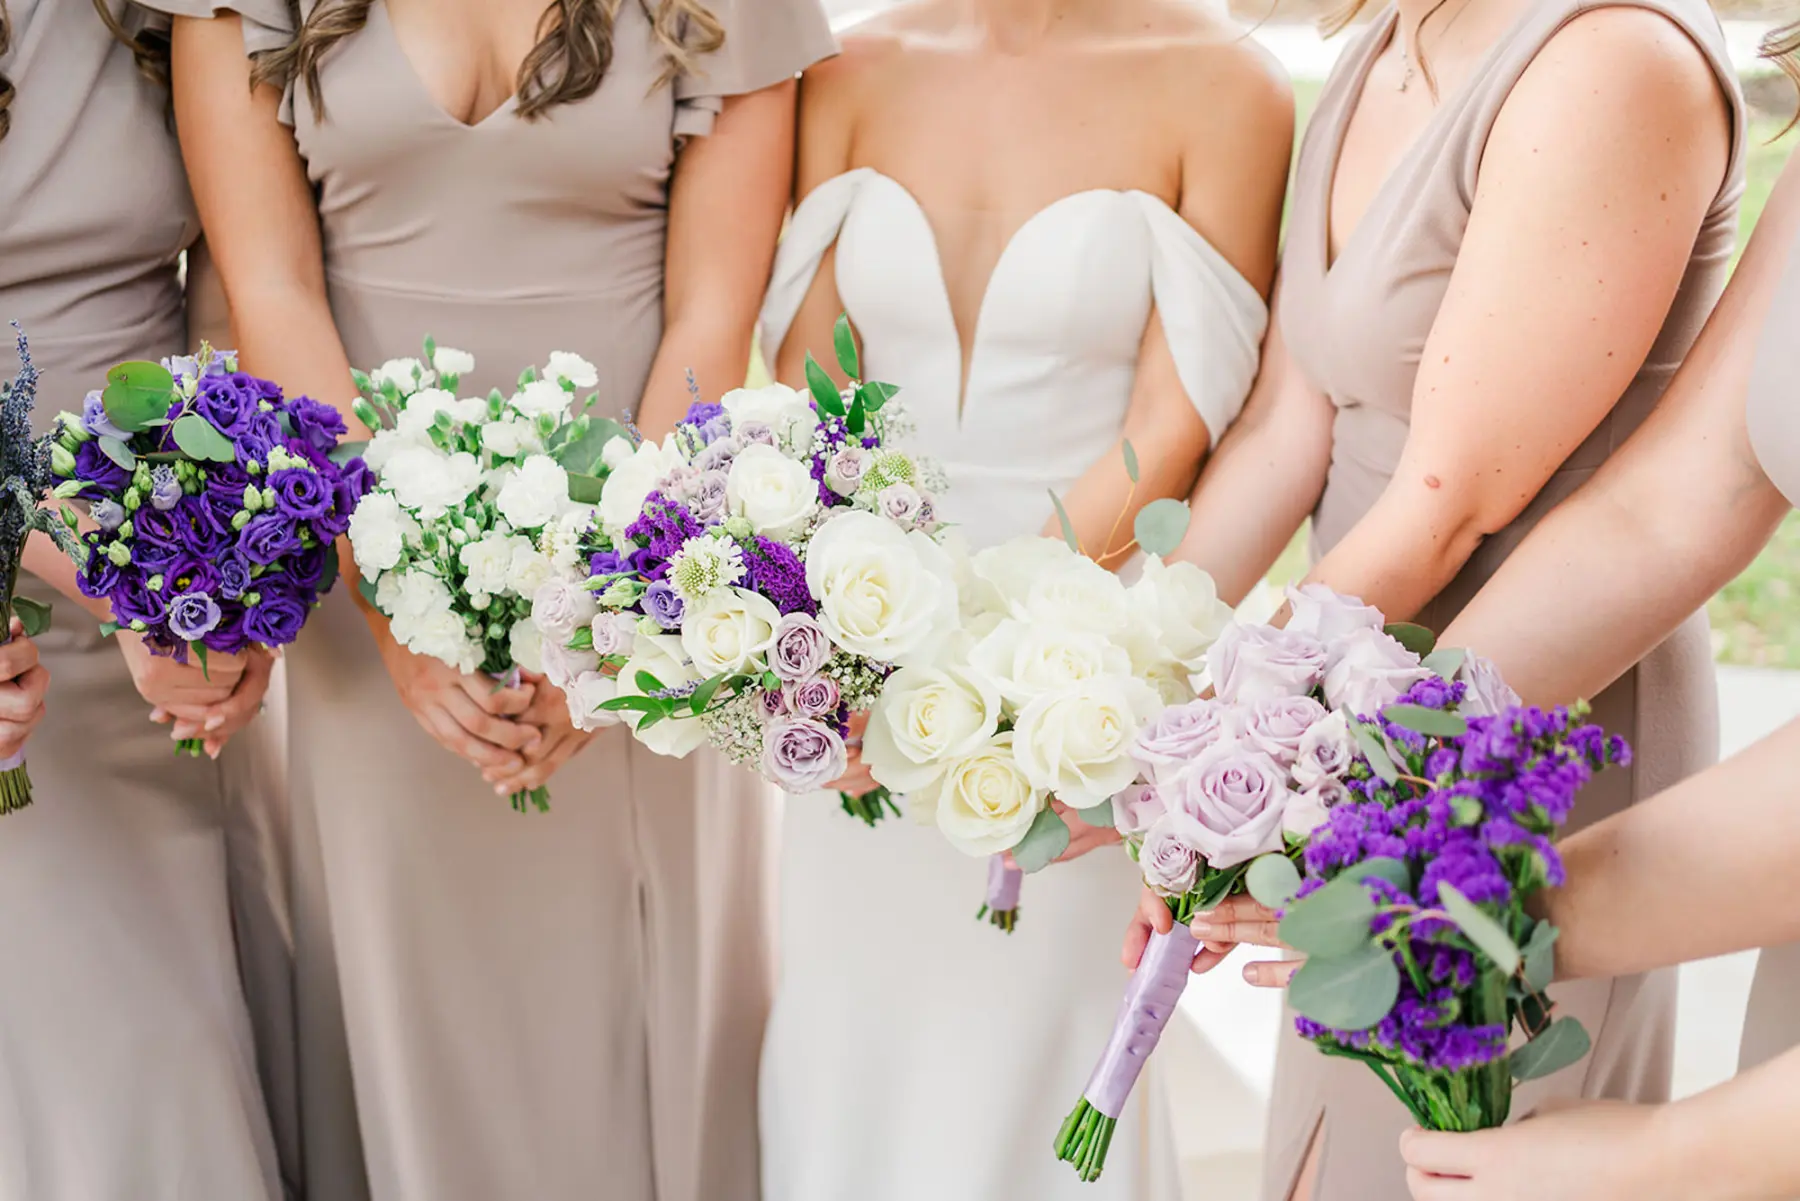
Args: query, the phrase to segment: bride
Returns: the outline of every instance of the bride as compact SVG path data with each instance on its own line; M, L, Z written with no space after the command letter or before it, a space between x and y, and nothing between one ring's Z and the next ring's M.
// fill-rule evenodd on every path
M845 32L841 57L809 70L802 82L797 205L763 310L763 349L783 380L801 384L806 351L828 352L834 318L846 310L862 339L865 374L899 386L918 429L912 444L944 465L951 481L941 506L976 548L1056 526L1048 491L1062 496L1084 547L1105 547L1122 506L1185 495L1205 456L1237 414L1257 369L1293 130L1292 99L1281 72L1220 13L1184 0L916 0ZM1121 1123L1105 1178L1084 1186L1050 1146L1108 1032L1121 992L1114 913L1135 895L1138 875L1106 831L1080 829L1064 862L1026 881L1020 928L1010 936L974 919L987 867L906 820L867 830L824 797L789 802L782 850L782 977L764 1051L761 1093L764 1191L768 1201L1055 1201L1157 1201L1178 1196L1174 1154L1151 1088ZM1142 479L1133 496L1120 443L1130 438Z

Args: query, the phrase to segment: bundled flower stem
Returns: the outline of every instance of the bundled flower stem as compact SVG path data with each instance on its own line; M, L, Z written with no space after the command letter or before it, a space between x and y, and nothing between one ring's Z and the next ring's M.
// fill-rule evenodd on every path
M30 423L38 376L30 357L27 339L15 321L17 351L22 367L13 382L0 387L0 646L11 641L11 621L16 612L27 636L36 636L49 627L50 608L15 593L27 538L35 531L50 537L79 565L86 557L70 526L45 507L52 481L50 438L33 438ZM0 816L20 810L32 804L31 785L23 751L0 760Z
M1005 854L996 854L989 857L986 899L977 914L977 920L985 919L992 925L1010 934L1016 929L1024 871Z

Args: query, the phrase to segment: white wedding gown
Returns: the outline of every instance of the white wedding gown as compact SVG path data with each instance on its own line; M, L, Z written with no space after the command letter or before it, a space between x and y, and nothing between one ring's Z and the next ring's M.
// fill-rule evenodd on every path
M988 868L952 848L936 830L901 818L870 829L841 812L834 795L788 799L782 841L779 987L761 1064L764 1201L1177 1201L1179 1182L1159 1088L1147 1077L1120 1123L1103 1179L1084 1186L1051 1146L1106 1040L1126 980L1117 951L1139 888L1136 870L1121 851L1101 851L1025 879L1018 930L1010 935L976 919ZM1026 222L1003 252L987 285L961 404L962 355L929 219L907 190L868 168L823 183L795 211L762 313L763 350L772 362L826 252L835 241L838 292L864 343L864 375L897 385L919 430L909 445L943 463L951 483L939 506L977 548L1040 530L1053 511L1048 491L1064 492L1119 438L1152 303L1164 324L1182 383L1216 440L1239 411L1256 370L1267 310L1258 292L1162 200L1140 192L1084 191L1061 199Z

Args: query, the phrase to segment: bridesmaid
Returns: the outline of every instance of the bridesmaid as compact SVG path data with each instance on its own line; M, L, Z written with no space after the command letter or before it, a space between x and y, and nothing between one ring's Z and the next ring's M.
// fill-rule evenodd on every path
M1733 245L1742 176L1742 104L1719 26L1703 0L1626 0L1596 8L1582 0L1403 0L1383 10L1341 60L1323 92L1299 159L1275 323L1257 392L1198 484L1185 554L1213 573L1228 597L1248 590L1312 510L1317 580L1388 612L1441 629L1544 513L1576 488L1649 412L1699 331L1723 284ZM1289 1034L1278 1056L1264 1194L1387 1201L1404 1195L1403 1171L1392 1150L1405 1116L1361 1065L1325 1058ZM1711 666L1703 618L1696 617L1597 704L1597 719L1639 744L1637 761L1583 796L1583 817L1600 818L1705 766L1717 753ZM1674 980L1668 973L1574 986L1559 995L1598 1034L1592 1058L1526 1096L1560 1093L1655 1098L1667 1091ZM1216 953L1232 932L1206 929L1195 925Z
M366 1158L368 1194L378 1200L485 1201L510 1196L725 1201L756 1196L755 1063L769 996L760 782L707 754L676 762L644 752L618 727L592 739L572 729L562 697L540 679L504 692L397 647L381 615L358 611L349 589L326 605L289 656L303 1079L309 1154ZM321 0L294 8L277 0L163 0L181 14L174 31L176 109L189 168L249 367L348 410L350 369L413 353L426 333L477 357L467 388L482 393L561 348L598 361L603 412L682 403L690 367L709 396L740 384L792 179L795 73L835 49L816 0L571 0L545 8L540 0ZM504 794L541 783L580 750L581 762L558 777L550 815L511 813Z
M36 804L0 821L0 1077L0 1197L8 1201L135 1201L201 1197L272 1201L283 1193L233 943L233 842L245 815L224 760L179 758L149 718L154 707L183 716L175 734L204 736L215 753L255 715L270 676L268 659L213 660L211 675L150 655L140 639L101 640L105 607L80 597L69 561L41 537L28 547L21 594L58 603L55 627L37 642L58 697L30 743ZM41 374L35 420L41 433L60 408L80 409L83 395L114 362L183 353L191 344L181 259L199 231L167 120L166 43L146 12L115 0L0 0L0 319L21 321ZM225 703L204 731L201 706ZM25 681L41 688L43 668Z

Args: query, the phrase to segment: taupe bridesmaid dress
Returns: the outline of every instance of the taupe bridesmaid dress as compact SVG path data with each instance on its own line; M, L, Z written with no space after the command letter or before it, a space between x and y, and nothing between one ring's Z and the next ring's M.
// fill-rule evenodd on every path
M771 989L764 880L766 799L758 779L706 753L678 763L637 748L621 728L605 732L552 781L552 813L516 815L469 766L424 734L396 695L362 616L344 594L326 603L289 656L302 1079L308 1155L364 1156L375 1201L590 1201L746 1201L757 1196L756 1065ZM595 95L525 122L510 101L473 126L442 112L410 63L382 3L322 63L323 120L303 93L282 104L316 193L333 315L350 360L363 368L418 351L423 335L475 354L478 367L463 389L484 392L560 348L598 363L602 409L622 413L637 405L660 341L669 185L681 140L708 133L723 97L777 84L836 49L817 0L712 0L727 29L725 48L668 84L643 6L619 5L612 65ZM252 52L284 44L295 28L281 0L235 0ZM208 0L159 0L159 7L211 16ZM349 1080L359 1123L347 1128Z
M21 590L57 604L55 628L39 642L53 679L49 715L29 746L36 805L0 820L0 1163L0 1201L272 1201L282 1193L234 949L234 903L227 882L245 826L239 790L257 793L240 740L222 763L176 758L166 729L152 724L118 650L84 611L29 577ZM88 0L6 0L13 41L0 69L18 88L11 131L0 143L0 321L20 320L43 376L35 422L42 431L59 408L79 409L85 394L116 361L180 353L189 344L179 263L198 231L173 135L165 120L168 92L144 79ZM245 895L236 907L239 927L267 930L266 906ZM148 14L117 3L130 32L141 32ZM0 374L10 375L12 330L6 329Z
M1396 10L1387 7L1340 60L1320 97L1297 168L1283 269L1282 327L1301 369L1335 404L1333 454L1327 485L1313 517L1316 556L1337 543L1373 505L1391 478L1406 440L1418 359L1444 297L1470 212L1482 146L1511 89L1549 38L1591 6L1581 0L1543 0L1525 11L1463 88L1445 96L1427 129L1399 161L1333 263L1328 261L1329 196L1343 137L1372 64L1395 34ZM1735 131L1730 169L1699 234L1683 283L1649 357L1614 408L1510 526L1485 541L1460 574L1417 618L1442 630L1540 518L1584 482L1647 416L1700 331L1724 284L1733 247L1743 177L1741 96L1721 31L1705 0L1621 0L1668 16L1706 54L1732 107ZM1395 1141L1411 1120L1363 1064L1323 1056L1287 1030L1281 1042L1266 1153L1265 1201L1288 1197L1316 1131L1321 1149L1317 1201L1400 1201L1408 1195ZM1705 616L1697 613L1648 658L1595 701L1594 719L1633 743L1634 765L1606 772L1579 800L1576 825L1595 821L1712 763L1717 755L1716 697ZM1578 1095L1651 1100L1667 1095L1676 985L1672 971L1558 988L1561 1010L1579 1016L1595 1039L1595 1051L1580 1064L1523 1090L1514 1107L1522 1113L1546 1097Z
M1800 338L1800 240L1796 240L1778 291L1767 316L1748 393L1747 420L1751 445L1766 475L1796 507L1800 507ZM1747 1013L1740 1054L1740 1069L1749 1069L1800 1045L1800 943L1763 949L1760 956Z

